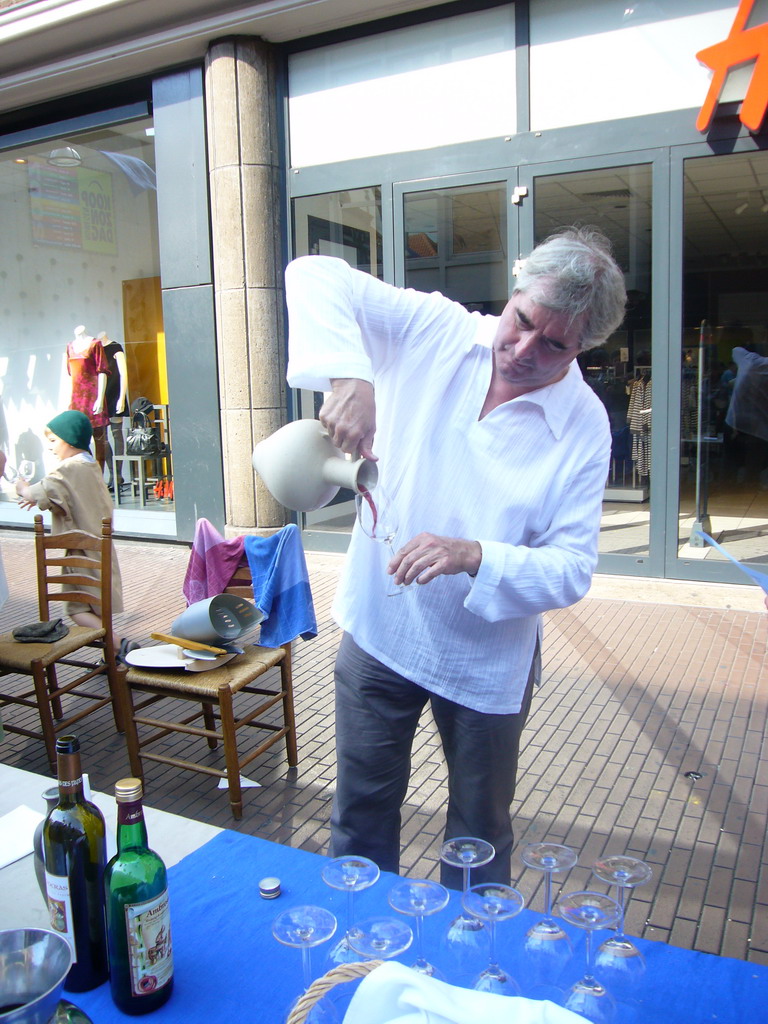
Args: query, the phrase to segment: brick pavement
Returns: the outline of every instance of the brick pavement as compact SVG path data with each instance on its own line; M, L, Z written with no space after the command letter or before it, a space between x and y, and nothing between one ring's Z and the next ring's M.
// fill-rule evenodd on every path
M517 844L545 838L566 843L579 851L579 866L555 881L554 892L596 885L588 867L601 853L626 851L651 863L655 877L632 896L627 913L627 931L683 947L768 963L768 765L765 735L768 695L765 669L768 621L753 590L747 590L743 607L707 607L724 603L715 589L696 586L698 605L676 603L674 586L637 580L627 590L637 601L592 595L577 605L545 616L544 684L536 695L526 731L514 811ZM300 764L290 770L278 745L251 766L249 775L262 786L245 792L245 818L234 823L225 796L210 778L147 763L147 799L157 807L313 851L326 852L334 777L332 670L338 633L328 611L342 556L308 556L320 632L317 640L296 643L294 661ZM165 630L183 607L180 591L189 551L186 545L119 540L117 544L124 579L127 612L116 618L117 631L144 640L153 629ZM415 740L412 782L403 812L403 872L436 878L445 799L445 772L434 728L427 712ZM128 768L124 746L107 710L84 720L79 731L93 786L107 791ZM31 578L32 541L28 533L5 530L0 537L12 597L0 615L3 630L37 618ZM9 735L0 749L2 761L47 775L47 763L40 743ZM542 879L514 857L513 879L534 907L543 905ZM220 753L203 750L201 756L219 760ZM596 584L594 594L610 592Z

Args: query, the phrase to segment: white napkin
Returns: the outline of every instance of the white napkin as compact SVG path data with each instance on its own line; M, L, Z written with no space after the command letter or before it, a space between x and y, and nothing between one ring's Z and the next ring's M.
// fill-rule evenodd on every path
M517 1024L583 1024L584 1018L547 1000L543 1001L478 992L453 986L419 973L396 962L385 962L362 980L350 1003L343 1024L479 1024L509 1024L513 1021Z
M13 810L0 817L0 869L33 852L33 838L35 829L39 822L43 820L44 815L24 805L20 805Z

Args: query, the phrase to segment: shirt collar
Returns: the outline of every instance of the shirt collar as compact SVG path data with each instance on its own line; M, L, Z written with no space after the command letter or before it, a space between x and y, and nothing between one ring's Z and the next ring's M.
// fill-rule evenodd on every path
M528 402L539 406L553 435L557 440L561 438L578 398L583 376L575 358L570 364L564 377L558 381L514 399L513 402Z

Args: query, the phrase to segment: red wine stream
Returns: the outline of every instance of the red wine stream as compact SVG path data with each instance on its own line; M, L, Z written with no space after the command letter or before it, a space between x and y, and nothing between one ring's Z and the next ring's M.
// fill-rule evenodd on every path
M371 536L375 538L378 519L378 512L372 495L370 491L363 487L360 487L360 494L370 507L372 515L372 521Z

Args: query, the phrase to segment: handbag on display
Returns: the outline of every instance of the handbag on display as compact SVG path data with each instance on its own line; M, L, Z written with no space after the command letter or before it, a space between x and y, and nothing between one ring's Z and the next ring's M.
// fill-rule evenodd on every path
M144 455L149 457L161 455L166 446L160 441L158 429L151 424L150 416L154 410L151 402L145 398L137 398L132 406L132 424L126 435L126 455Z

